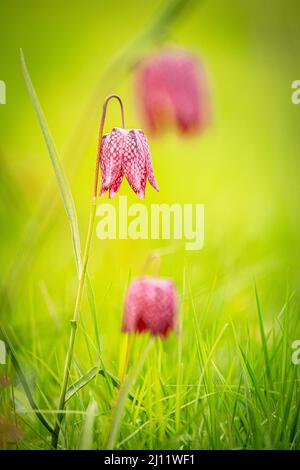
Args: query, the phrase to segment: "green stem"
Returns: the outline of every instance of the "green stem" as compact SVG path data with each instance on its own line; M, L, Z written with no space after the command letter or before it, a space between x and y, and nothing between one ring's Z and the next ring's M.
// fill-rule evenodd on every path
M90 249L95 217L96 205L96 199L93 198L90 210L89 223L82 269L79 281L74 312L73 318L71 321L71 330L65 365L58 409L63 410L65 403L65 398L67 389L70 370L74 349L75 340L79 316L82 297L84 289L84 285L86 272ZM57 419L52 440L52 447L57 448L59 433L64 414L59 412Z
M58 440L64 413L63 413L69 377L74 351L74 347L82 299L89 256L95 218L99 176L100 156L101 145L108 102L113 98L118 100L121 108L122 120L122 126L125 127L124 118L124 110L122 101L119 96L114 94L107 97L103 106L102 114L99 131L96 158L94 174L93 187L88 229L84 252L82 269L80 274L73 317L71 321L71 330L68 349L67 351L62 384L59 401L58 413L52 437L52 446L55 450L58 444Z

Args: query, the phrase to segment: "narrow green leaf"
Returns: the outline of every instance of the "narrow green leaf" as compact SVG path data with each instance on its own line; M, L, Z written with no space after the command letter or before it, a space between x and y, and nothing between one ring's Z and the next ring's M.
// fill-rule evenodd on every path
M92 381L98 374L102 376L105 380L110 382L114 388L119 389L120 385L118 378L102 367L95 366L83 375L67 389L65 403L66 403L81 389ZM135 398L133 394L129 393L129 399L139 405L139 401Z
M99 373L100 373L99 368L98 366L91 368L87 373L80 377L80 379L73 383L68 389L66 393L65 402L66 403L82 388L86 385Z
M72 240L74 252L78 274L80 274L82 266L81 249L77 218L75 206L70 187L61 162L53 139L44 114L34 87L31 80L25 61L23 50L20 51L21 57L21 64L24 77L40 126L42 132L47 146L48 151L55 174L63 200L71 228Z
M103 378L108 379L115 388L119 388L120 384L118 379L112 374L106 370L102 367L96 366L92 368L69 387L66 393L66 398L65 403L69 401L79 390L89 383L95 378L97 374L101 375Z
M257 382L255 375L245 354L240 345L239 347L240 351L243 361L245 367L249 377L255 390L263 411L266 417L268 418L268 414L266 402L258 383Z
M31 80L29 72L27 68L24 56L22 49L20 52L22 69L24 77L40 126L42 132L47 146L48 151L59 188L70 225L71 231L73 249L77 270L78 276L79 278L82 268L82 260L81 247L77 215L74 201L69 184L60 159L52 136L36 92ZM99 353L100 355L100 338L97 325L96 314L96 310L94 296L90 279L87 272L86 279L88 299L93 317L96 337Z

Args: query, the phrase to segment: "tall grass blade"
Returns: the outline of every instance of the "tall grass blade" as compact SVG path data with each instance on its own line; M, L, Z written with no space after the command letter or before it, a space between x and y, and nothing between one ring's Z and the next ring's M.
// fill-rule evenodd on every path
M291 426L290 433L290 442L293 443L297 435L298 432L299 434L299 428L298 423L300 416L300 399L297 404L297 407L295 412L293 421Z
M28 91L38 119L41 130L43 134L54 171L67 214L71 229L72 241L76 263L78 274L80 274L82 266L81 249L77 218L75 206L70 187L67 179L60 159L53 139L45 116L29 74L22 49L20 51L22 71Z
M96 309L95 298L93 289L92 284L88 275L87 273L86 280L86 286L88 299L91 311L94 328L94 330L96 341L98 352L99 358L101 358L101 346L100 337L97 319L97 313Z
M104 368L102 367L95 366L88 371L80 377L77 381L70 385L66 393L66 397L65 402L66 403L81 389L91 382L98 374L102 376L105 380L110 382L114 388L119 389L120 387L120 383L117 377L116 377ZM132 394L129 394L129 399L133 401L137 404L139 403Z
M98 407L97 402L93 399L92 399L89 404L86 415L86 417L83 428L80 443L79 449L82 450L88 450L92 449L93 445L94 430L94 426L96 415L97 417Z
M255 286L255 292L257 308L259 321L260 332L261 338L264 357L266 372L269 385L272 390L272 381L270 364L267 346L267 343L264 328L263 317L259 299L256 283Z
M80 237L79 232L77 215L74 201L68 180L66 176L45 116L41 106L36 92L31 80L29 72L27 68L22 48L20 52L22 70L24 77L40 126L42 132L45 140L53 168L62 198L69 222L71 230L72 242L73 249L78 277L80 277L82 266L82 259ZM100 355L100 339L96 317L96 310L93 290L90 279L87 272L86 280L88 299L93 318L94 325L99 355Z
M44 427L53 435L54 430L53 429L47 420L39 410L39 408L33 397L32 393L29 386L24 373L23 372L20 364L15 353L14 349L6 332L0 324L0 330L1 334L5 341L7 349L10 355L12 363L16 371L18 377L23 388L29 403L31 407L34 411L36 416Z
M107 445L107 450L111 450L114 448L116 439L118 434L126 401L129 394L130 389L133 385L139 373L143 366L148 353L154 342L154 338L152 336L151 338L143 351L135 368L128 378L125 381L120 388L116 406L113 416Z
M288 422L292 407L292 402L296 380L296 371L294 371L291 380L287 395L284 400L284 412L282 417L281 426L281 430L279 440L281 441L284 437L286 434Z
M97 366L92 368L69 387L66 393L65 402L66 403L82 388L93 380L99 372L99 367Z
M256 378L255 374L241 346L239 347L243 362L246 372L247 372L250 379L254 388L258 399L261 405L261 407L264 413L266 418L268 418L268 412L265 398L264 397L257 381Z

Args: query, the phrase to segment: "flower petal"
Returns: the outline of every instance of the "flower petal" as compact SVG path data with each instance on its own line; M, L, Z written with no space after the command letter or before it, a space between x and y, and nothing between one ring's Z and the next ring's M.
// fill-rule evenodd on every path
M103 136L101 147L100 156L100 164L102 175L102 183L101 188L100 195L107 191L114 182L120 177L121 173L122 156L124 141L124 134L121 129L114 128L110 134Z
M211 123L211 111L206 72L197 57L185 50L174 47L167 47L143 59L137 68L136 81L136 90L137 102L151 133L157 134L165 129L175 127L183 134L188 135L201 131Z
M139 197L143 198L145 193L146 177L146 159L145 152L139 148L136 136L137 130L129 130L124 140L124 146L122 158L122 169L130 185L133 190Z
M122 174L110 185L109 192L109 198L112 199L117 193L119 189L123 179L123 174Z
M101 195L107 191L108 187L106 184L107 177L108 157L109 157L108 150L109 138L109 134L107 134L102 137L102 139L100 153L100 158L101 178L101 184L100 195Z
M130 332L137 332L148 331L153 335L160 335L165 338L168 334L173 328L177 333L177 323L178 301L177 291L173 282L169 279L144 277L132 282L127 292L124 309L123 331Z
M153 170L152 161L149 147L147 139L143 131L142 130L138 130L137 132L138 136L137 138L141 145L146 159L146 171L148 179L153 188L157 191L159 191L158 185L155 178Z

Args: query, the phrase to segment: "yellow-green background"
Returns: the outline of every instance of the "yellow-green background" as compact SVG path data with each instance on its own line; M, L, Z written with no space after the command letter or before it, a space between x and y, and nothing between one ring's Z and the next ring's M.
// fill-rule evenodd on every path
M205 337L217 325L233 320L246 339L250 325L252 341L260 347L254 291L254 279L257 284L264 310L266 333L270 329L285 302L287 293L295 292L293 317L298 317L299 261L299 203L300 189L299 138L300 108L291 103L291 82L300 78L300 4L296 1L207 0L195 2L190 11L172 23L165 42L182 46L199 54L206 66L212 103L212 126L197 138L183 139L171 132L150 141L154 170L160 189L158 194L148 185L145 203L205 203L205 247L199 252L185 252L182 244L176 244L174 253L162 258L161 274L174 278L181 295L185 271L189 280L198 319ZM98 125L103 99L108 93L117 92L124 100L127 126L141 128L142 123L135 109L133 70L115 69L110 76L104 75L111 60L118 54L126 56L126 44L151 23L166 2L141 0L115 1L2 1L0 5L0 79L6 82L8 104L0 106L0 201L1 239L0 250L2 298L1 320L15 338L17 345L49 362L61 374L77 281L68 223L40 129L21 73L19 49L23 48L28 67L70 182L77 209L82 241L86 230ZM137 275L150 250L171 245L165 241L100 241L94 237L89 268L95 293L104 357L116 372L121 336L122 301L129 276ZM183 339L186 360L191 368L196 355L188 347L194 343L191 312L188 308L184 320ZM113 103L108 111L107 130L120 123L119 109ZM76 350L81 362L88 361L85 343L79 333ZM219 352L220 364L227 365L230 359L230 339ZM85 301L82 316L88 332L93 335L92 320ZM119 194L128 195L130 202L138 202L125 181ZM164 348L172 354L178 340L173 336ZM290 343L300 336L300 331L294 329ZM39 386L48 388L46 373ZM42 366L36 361L36 370Z

